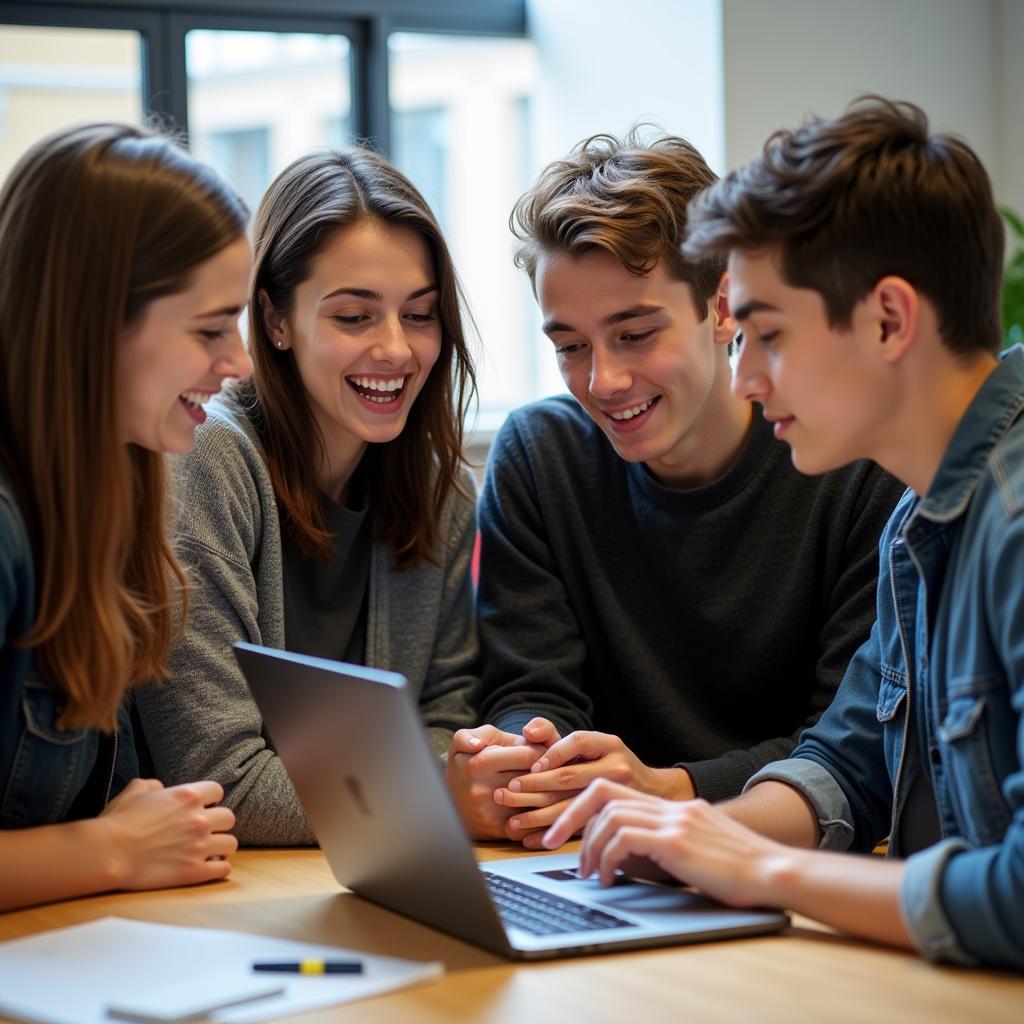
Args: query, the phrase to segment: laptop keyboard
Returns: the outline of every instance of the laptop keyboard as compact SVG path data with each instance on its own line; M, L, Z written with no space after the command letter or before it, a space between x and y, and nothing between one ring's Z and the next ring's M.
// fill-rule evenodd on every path
M539 936L605 929L615 927L635 927L634 923L505 877L482 871L492 898L504 922Z

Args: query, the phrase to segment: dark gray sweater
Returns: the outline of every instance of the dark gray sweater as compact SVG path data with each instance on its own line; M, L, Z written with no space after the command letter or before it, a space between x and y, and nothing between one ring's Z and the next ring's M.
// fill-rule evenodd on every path
M704 487L679 491L661 486L642 465L624 462L574 399L560 395L513 412L494 441L479 510L482 545L478 608L484 668L483 720L517 733L534 714L549 717L564 733L580 728L615 733L649 766L679 765L689 770L698 794L712 801L734 796L757 769L788 754L800 734L829 704L852 653L867 638L873 621L878 536L904 488L872 463L860 463L816 478L794 470L786 444L776 441L758 409L740 458L722 478Z

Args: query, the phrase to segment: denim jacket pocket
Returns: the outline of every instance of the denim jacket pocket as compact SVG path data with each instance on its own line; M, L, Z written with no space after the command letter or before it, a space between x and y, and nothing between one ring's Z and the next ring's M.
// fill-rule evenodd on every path
M974 845L981 846L995 842L1003 836L1010 822L1010 814L999 787L992 757L988 732L988 721L992 694L975 692L955 697L949 702L945 717L936 733L940 742L944 769L948 776L963 836Z
M58 729L56 723L64 702L64 695L40 682L28 680L22 685L21 706L24 722L0 810L0 827L14 828L62 822L89 775L96 757L98 737L93 729Z
M882 727L882 740L884 761L890 777L890 782L895 785L897 767L901 759L904 736L904 719L903 710L907 696L906 678L904 674L883 664L881 668L881 675L875 716Z
M881 671L881 679L876 711L877 720L882 723L890 722L896 716L902 702L907 694L906 678L903 674L883 665Z

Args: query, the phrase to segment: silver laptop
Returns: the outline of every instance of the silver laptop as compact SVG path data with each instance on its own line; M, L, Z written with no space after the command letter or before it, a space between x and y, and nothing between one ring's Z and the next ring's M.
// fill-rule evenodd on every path
M736 910L684 889L633 881L621 876L609 889L577 876L578 854L554 854L478 863L441 772L425 740L418 712L401 675L237 642L235 654L263 716L269 738L284 764L338 883L362 897L499 954L519 959L539 959L617 949L706 941L775 932L789 925L786 914L759 910Z

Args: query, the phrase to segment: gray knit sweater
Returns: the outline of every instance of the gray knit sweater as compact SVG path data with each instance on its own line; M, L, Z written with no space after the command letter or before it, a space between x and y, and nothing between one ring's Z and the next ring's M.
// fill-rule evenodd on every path
M194 448L177 463L177 486L181 508L177 534L178 554L191 573L192 593L186 634L171 655L172 680L137 690L137 706L158 776L168 784L207 778L221 782L237 819L235 833L242 845L306 845L316 841L281 761L267 743L259 713L235 661L230 645L238 639L286 650L281 531L277 505L261 447L248 417L223 402L207 405L208 421L197 430ZM403 673L418 702L430 747L441 756L456 729L474 725L478 682L478 651L470 567L475 534L474 501L455 493L445 509L438 566L426 564L400 573L391 572L392 550L380 544L373 545L368 586L366 664ZM467 492L474 492L468 472L463 478Z

